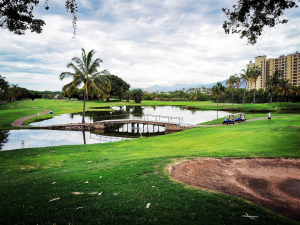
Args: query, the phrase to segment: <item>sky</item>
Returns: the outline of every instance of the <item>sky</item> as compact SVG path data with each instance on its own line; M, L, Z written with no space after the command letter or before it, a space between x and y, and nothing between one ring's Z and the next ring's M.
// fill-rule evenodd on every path
M49 0L49 10L44 10L44 0L41 0L39 5L34 10L35 17L43 19L46 24L42 33L38 34L27 31L25 35L15 35L5 29L0 29L0 74L5 77L8 82L32 90L45 91L43 90L61 91L62 86L70 82L70 78L61 81L58 76L63 72L74 72L66 67L74 56L81 57L82 48L87 51L96 50L95 57L104 60L99 70L107 70L112 74L118 76L135 88L145 88L155 85L171 86L177 84L206 84L224 80L233 74L240 73L246 66L250 60L254 61L256 56L265 55L269 58L276 58L282 55L288 55L300 50L300 8L287 10L282 18L290 20L287 24L279 25L274 28L266 28L256 45L247 45L247 39L240 39L238 34L225 35L222 24L226 18L221 8L231 8L238 0L153 0L149 1L141 0L105 0L101 1L77 0L78 8L78 19L75 39L73 34L72 17L65 9L63 0Z

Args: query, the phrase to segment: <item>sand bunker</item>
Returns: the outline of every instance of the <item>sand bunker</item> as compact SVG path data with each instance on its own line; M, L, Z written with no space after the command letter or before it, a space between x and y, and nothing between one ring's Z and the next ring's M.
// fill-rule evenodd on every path
M220 159L212 158L202 158L194 160L188 160L174 165L169 168L170 174L177 180L195 186L236 196L245 199L262 206L273 212L280 214L298 221L300 221L300 159L264 159L260 158L250 159L238 159L224 158Z

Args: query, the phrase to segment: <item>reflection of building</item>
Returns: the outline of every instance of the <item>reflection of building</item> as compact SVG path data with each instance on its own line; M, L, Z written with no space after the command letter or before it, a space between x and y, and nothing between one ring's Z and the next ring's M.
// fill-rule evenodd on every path
M284 79L289 79L291 84L295 86L300 86L300 53L296 52L297 53L290 54L286 56L282 55L280 57L276 58L271 58L267 59L267 56L259 56L255 57L255 62L250 61L248 65L247 63L247 68L255 66L259 66L262 70L262 76L259 76L256 83L256 89L260 89L261 88L265 90L265 85L266 79L270 76L272 76L275 71L278 70L282 70L283 72ZM254 89L255 87L255 83L251 84L248 81L247 86L247 90Z

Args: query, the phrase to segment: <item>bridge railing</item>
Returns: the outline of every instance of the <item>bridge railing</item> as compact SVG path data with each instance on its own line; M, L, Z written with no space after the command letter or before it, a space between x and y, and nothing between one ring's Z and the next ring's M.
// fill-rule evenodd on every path
M133 120L137 120L137 117L139 117L139 120L150 121L163 122L167 122L165 121L161 121L161 118L165 118L168 119L168 123L172 123L173 118L174 119L178 119L179 120L179 124L183 121L183 117L179 117L165 116L160 115L144 114L123 114L119 115L112 115L100 116L96 118L109 118L106 120L115 120L117 116L118 117L128 117ZM149 117L155 117L155 120L149 120ZM102 121L97 121L100 122ZM133 118L130 118L131 117Z

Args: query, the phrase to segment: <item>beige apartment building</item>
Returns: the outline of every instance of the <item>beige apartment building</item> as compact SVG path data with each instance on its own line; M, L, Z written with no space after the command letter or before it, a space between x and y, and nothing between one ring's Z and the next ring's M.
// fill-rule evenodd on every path
M247 63L247 68L257 65L262 69L262 76L259 76L257 80L256 85L256 89L260 89L261 88L265 90L266 86L265 85L266 79L270 76L272 76L275 71L278 70L282 70L284 75L284 79L289 79L291 84L295 86L300 86L300 53L296 52L297 53L290 54L286 56L284 55L279 56L281 57L275 58L271 58L267 59L267 56L259 56L255 57L255 62L250 61L248 65ZM255 84L253 82L251 85L249 81L247 84L247 90L253 89L255 88Z

